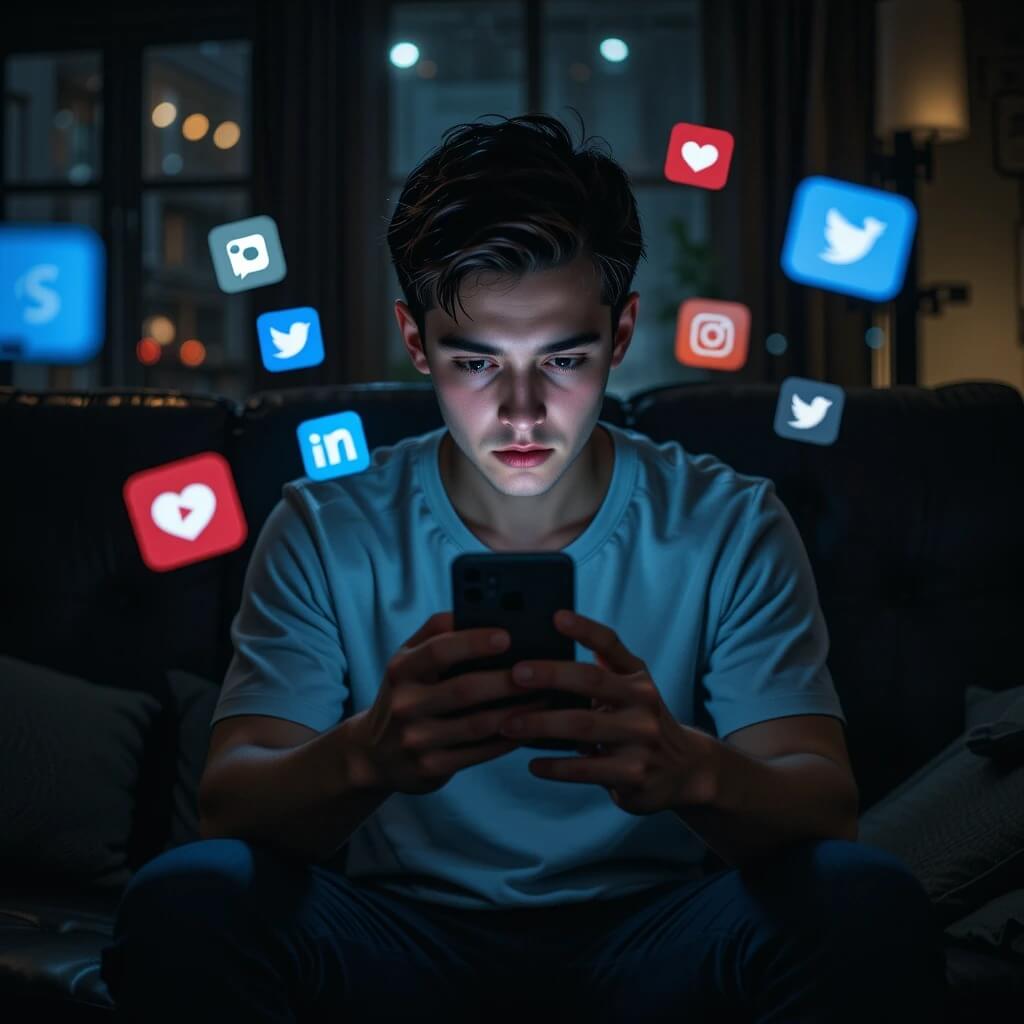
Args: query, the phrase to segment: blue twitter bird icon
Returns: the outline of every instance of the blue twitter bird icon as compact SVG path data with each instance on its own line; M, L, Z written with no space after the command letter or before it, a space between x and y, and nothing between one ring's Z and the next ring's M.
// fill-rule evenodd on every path
M873 301L888 301L901 291L918 216L912 202L901 195L823 176L812 176L803 180L796 189L781 257L781 268L793 281Z
M311 307L297 307L288 309L264 313L257 318L257 327L263 364L269 372L280 372L319 365L324 360L324 349L319 318L316 310Z

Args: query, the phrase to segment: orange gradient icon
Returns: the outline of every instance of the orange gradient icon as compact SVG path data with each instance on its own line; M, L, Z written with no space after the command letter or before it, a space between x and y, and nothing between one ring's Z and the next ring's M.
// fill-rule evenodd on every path
M691 366L726 371L736 371L745 364L749 349L750 309L741 303L698 298L692 298L684 301L679 307L675 347L675 354L678 362Z

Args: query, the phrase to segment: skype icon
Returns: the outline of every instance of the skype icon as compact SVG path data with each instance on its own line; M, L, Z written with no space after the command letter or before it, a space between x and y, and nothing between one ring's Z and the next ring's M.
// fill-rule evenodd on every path
M276 283L286 276L287 269L276 225L272 217L262 215L213 227L209 233L208 238L211 255L218 283L222 291L232 293Z

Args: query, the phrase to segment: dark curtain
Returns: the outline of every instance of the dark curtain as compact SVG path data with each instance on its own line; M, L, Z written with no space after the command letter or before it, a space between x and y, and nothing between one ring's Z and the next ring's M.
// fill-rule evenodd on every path
M288 269L286 278L260 295L262 309L309 305L319 310L326 356L321 366L289 372L286 381L267 371L257 359L253 390L386 379L386 348L372 337L380 321L375 304L382 289L377 251L383 201L381 182L386 181L386 4L370 2L328 3L318 0L263 1L258 10L256 27L261 42L254 54L255 153L263 155L256 170L256 212L269 212L277 221Z
M872 146L874 98L874 3L869 0L704 0L706 123L733 132L736 142L729 182L723 190L711 193L712 250L717 279L723 282L723 295L746 303L752 311L751 353L740 379L776 383L793 374L823 380L842 386L867 386L871 384L870 353L863 332L871 325L869 303L790 282L781 269L780 256L794 190L802 178L815 173L870 185L869 163ZM771 355L763 343L771 332L783 333L789 345L781 356Z

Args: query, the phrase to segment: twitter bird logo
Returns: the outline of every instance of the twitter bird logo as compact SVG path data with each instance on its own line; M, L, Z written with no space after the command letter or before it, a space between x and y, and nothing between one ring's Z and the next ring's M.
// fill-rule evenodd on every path
M781 383L773 428L780 437L822 445L832 445L838 436L846 394L841 387L826 382L790 376ZM806 400L803 396L812 396Z
M833 405L833 401L821 396L817 396L809 403L803 401L795 392L792 397L791 408L793 418L787 425L798 429L805 430L815 427L821 423L829 408Z
M256 321L263 364L269 372L278 372L306 368L323 363L324 349L318 312L313 307L299 307L260 314Z
M783 270L790 279L799 283L878 302L890 301L902 288L917 221L915 205L903 195L823 176L811 176L800 182L795 192L780 261Z
M274 327L270 327L271 342L278 350L275 354L276 358L286 359L294 357L305 347L311 323L297 321L291 325L287 332L283 332Z
M875 243L886 227L885 223L872 216L865 217L863 228L857 228L842 215L836 207L829 208L826 218L825 236L828 247L824 252L819 253L820 258L832 264L850 264L861 260L871 251Z

